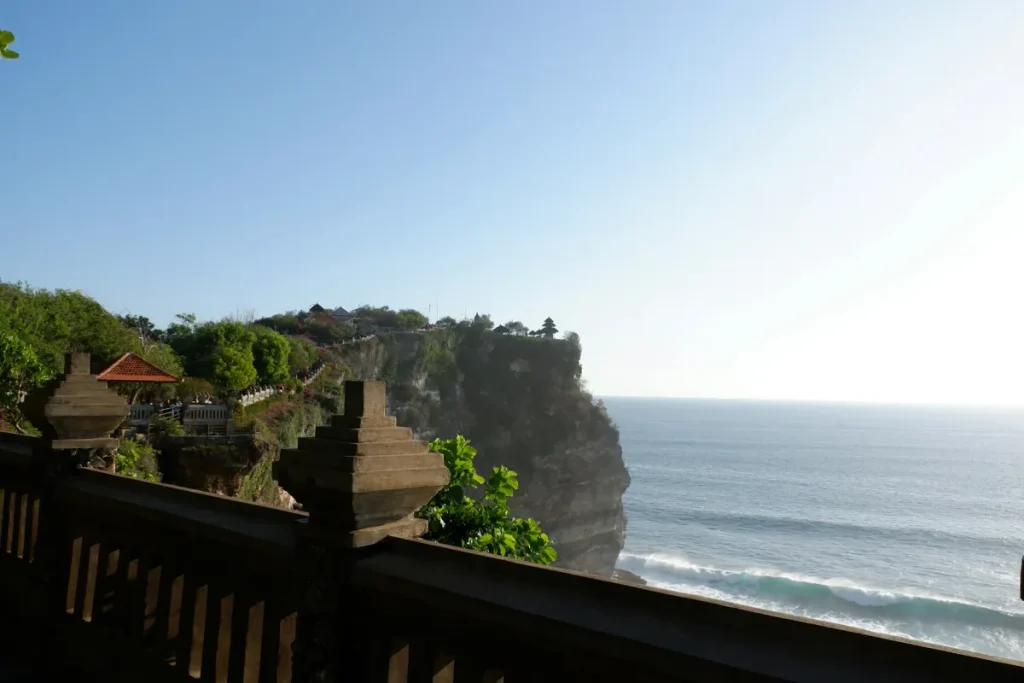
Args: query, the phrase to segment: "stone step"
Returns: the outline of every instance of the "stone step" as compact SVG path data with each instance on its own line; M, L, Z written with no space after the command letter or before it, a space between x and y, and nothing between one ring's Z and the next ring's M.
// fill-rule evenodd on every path
M397 419L393 416L363 416L335 415L331 419L331 426L340 429L385 428L393 427L397 426Z
M404 440L409 441L413 439L412 429L403 427L364 428L360 429L346 428L339 428L331 426L323 426L316 429L316 437L326 439L349 442L360 442L364 443L394 441Z
M408 440L362 443L340 441L315 437L299 437L298 442L298 451L303 452L317 452L335 456L373 456L396 455L413 455L427 453L427 442L416 440Z
M395 471L436 467L440 456L429 452L414 454L380 455L369 457L358 455L339 455L335 452L308 450L294 451L296 458L301 458L304 464L327 470L354 473L385 471Z

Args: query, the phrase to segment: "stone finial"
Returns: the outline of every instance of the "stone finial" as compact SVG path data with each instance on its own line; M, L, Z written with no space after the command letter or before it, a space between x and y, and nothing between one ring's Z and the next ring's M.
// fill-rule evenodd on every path
M374 544L389 535L411 537L422 535L426 529L426 522L411 516L450 480L441 455L429 452L425 442L413 439L411 429L397 426L396 418L385 414L386 398L384 383L348 381L344 385L345 414L333 416L329 425L317 428L315 437L300 438L296 449L283 450L275 468L275 475L282 487L310 513L310 524L325 532L337 533L338 542L349 548Z
M90 354L86 353L79 353L69 353L65 354L65 375L90 375Z
M83 353L70 353L65 356L65 376L61 379L56 379L26 397L23 413L46 437L52 439L52 449L103 449L116 447L118 440L109 438L110 433L128 416L129 409L127 401L90 373L90 355Z

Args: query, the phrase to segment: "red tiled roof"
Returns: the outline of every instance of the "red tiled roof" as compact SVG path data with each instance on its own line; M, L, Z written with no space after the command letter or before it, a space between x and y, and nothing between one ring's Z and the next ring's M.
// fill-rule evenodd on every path
M97 379L103 381L128 382L178 382L179 378L167 373L151 363L133 353L129 352L124 354L107 368L97 375Z

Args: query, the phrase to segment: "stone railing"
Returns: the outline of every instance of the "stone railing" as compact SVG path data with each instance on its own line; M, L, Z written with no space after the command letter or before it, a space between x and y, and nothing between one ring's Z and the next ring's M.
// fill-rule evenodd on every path
M128 424L137 429L146 430L151 424L156 416L160 415L180 419L186 430L192 432L225 434L231 432L233 428L233 407L225 404L210 404L196 403L169 409L160 410L152 404L134 404L129 407Z
M134 424L139 423L148 424L153 418L157 408L152 404L132 404L129 408L129 423Z
M415 540L425 525L410 514L448 479L441 460L385 414L381 384L350 382L345 385L346 412L281 456L275 474L309 513L295 513L77 467L89 444L83 437L65 449L52 440L0 435L0 606L18 621L11 640L40 677L119 681L360 682L541 682L826 681L833 682L1024 681L1024 667L1013 663L533 565Z
M274 386L269 386L257 391L250 390L244 393L238 398L238 402L242 407L246 407L267 399L279 393L281 390ZM307 386L317 379L327 365L322 361L318 361L309 369L294 375L302 382L303 386Z
M278 393L279 390L275 387L267 387L259 391L254 391L242 394L238 400L239 405L246 407L267 399Z

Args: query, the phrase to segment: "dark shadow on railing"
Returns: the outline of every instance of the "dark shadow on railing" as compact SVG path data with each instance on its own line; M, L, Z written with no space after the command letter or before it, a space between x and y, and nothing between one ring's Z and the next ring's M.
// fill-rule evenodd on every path
M393 639L435 647L455 661L456 672L464 656L477 669L482 663L495 670L520 670L516 680L523 680L526 652L537 659L537 673L546 680L715 681L724 680L851 681L995 681L1024 680L1024 669L1018 664L944 648L730 604L482 555L418 540L388 538L376 554L357 562L352 581L370 598ZM499 642L516 643L513 648L487 646ZM424 641L423 623L430 623L428 640Z

